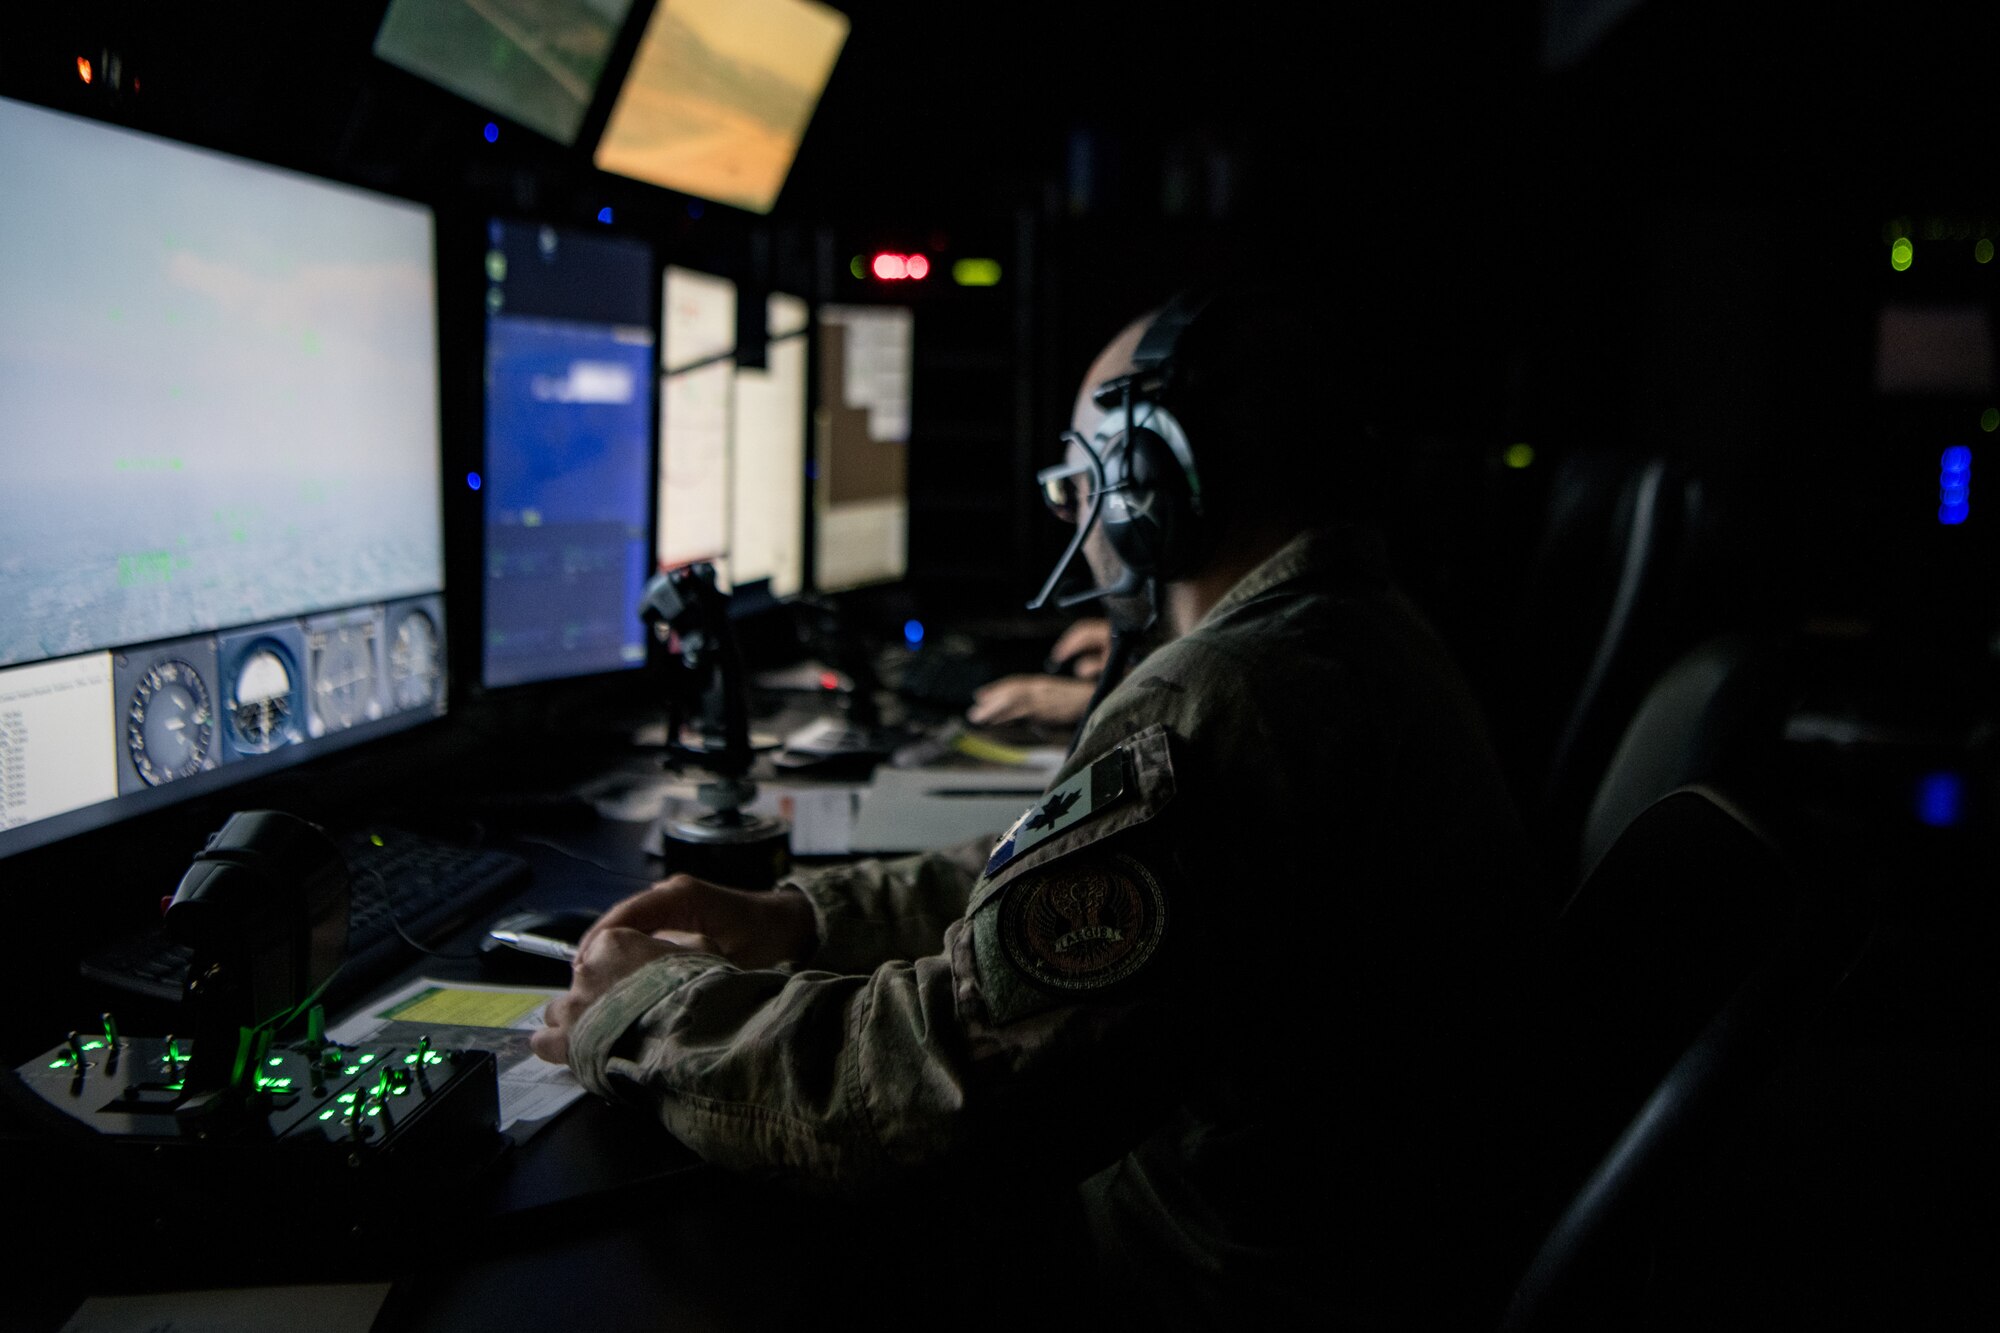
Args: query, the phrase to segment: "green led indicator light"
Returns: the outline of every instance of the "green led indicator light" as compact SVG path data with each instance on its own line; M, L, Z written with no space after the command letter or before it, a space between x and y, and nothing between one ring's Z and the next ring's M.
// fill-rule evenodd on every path
M850 262L850 272L856 279L866 279L868 272L865 257L860 255L855 255Z
M51 1063L49 1066L52 1070L59 1070L69 1067L70 1061L68 1057L63 1057Z
M1994 258L1995 248L1993 241L1988 238L1982 238L1976 242L1974 249L1974 257L1976 262L1983 265L1991 262Z
M998 261L988 258L968 258L955 261L951 270L953 281L958 285L966 287L989 287L997 285L1001 278L1002 270Z
M358 1056L358 1064L365 1065L373 1061L377 1058L375 1054L371 1053L366 1053Z
M367 1110L367 1114L372 1117L380 1115L382 1108L378 1105L370 1105Z
M1989 407L1982 414L1980 420L1981 430L1990 433L2000 430L2000 408Z
M385 846L385 840L378 834L370 834L370 842L377 847L381 847Z
M350 1104L354 1103L357 1099L358 1094L353 1091L349 1091L340 1095L337 1099L340 1103Z
M1907 271L1912 264L1914 247L1911 241L1905 237L1899 237L1890 246L1890 262L1893 269L1899 272Z
M179 1092L184 1086L184 1080L177 1080L166 1085L167 1090Z
M1534 448L1528 443L1516 443L1507 447L1502 456L1503 462L1508 468L1518 470L1531 466L1536 456Z
M318 1119L322 1121L327 1121L333 1119L336 1114L336 1110L330 1108L319 1115Z
M267 1067L279 1067L283 1062L283 1056L271 1057L267 1060Z
M86 1051L90 1051L103 1049L104 1043L100 1040L92 1040L84 1043L82 1048Z

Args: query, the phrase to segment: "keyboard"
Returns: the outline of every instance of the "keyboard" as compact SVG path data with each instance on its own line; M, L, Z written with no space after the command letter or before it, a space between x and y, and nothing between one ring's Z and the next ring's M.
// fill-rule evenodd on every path
M347 960L322 997L331 1009L360 998L419 956L396 928L427 947L451 933L485 907L524 888L530 874L527 860L514 853L492 848L468 848L390 828L373 828L336 839L349 870L351 894ZM83 961L79 970L90 980L146 999L179 1002L192 952L159 928L118 942Z

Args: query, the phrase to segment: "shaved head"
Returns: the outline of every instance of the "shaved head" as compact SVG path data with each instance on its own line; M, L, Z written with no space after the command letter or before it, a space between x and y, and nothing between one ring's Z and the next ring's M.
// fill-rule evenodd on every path
M1079 388L1071 419L1072 428L1087 439L1092 439L1109 412L1097 406L1091 396L1099 385L1133 370L1133 360L1145 333L1159 312L1153 311L1129 323L1110 341L1091 364Z

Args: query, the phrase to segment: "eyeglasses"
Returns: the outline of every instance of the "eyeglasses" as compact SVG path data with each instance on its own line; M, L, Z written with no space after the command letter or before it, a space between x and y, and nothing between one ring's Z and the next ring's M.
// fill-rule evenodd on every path
M1064 523L1073 525L1101 489L1103 477L1101 462L1082 436L1074 431L1064 431L1062 438L1066 445L1074 445L1082 450L1087 461L1074 463L1067 462L1042 469L1035 478L1045 503L1053 515Z
M1094 516L1095 509L1101 497L1110 491L1126 489L1125 482L1112 486L1106 485L1102 459L1086 438L1074 430L1063 432L1061 437L1066 446L1073 445L1083 453L1086 461L1078 463L1065 463L1042 469L1035 477L1046 505L1053 515L1067 525L1074 525L1080 516Z

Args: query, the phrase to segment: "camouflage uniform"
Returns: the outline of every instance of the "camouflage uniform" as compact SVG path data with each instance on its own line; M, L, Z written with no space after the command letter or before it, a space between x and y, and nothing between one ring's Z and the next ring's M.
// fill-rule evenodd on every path
M822 946L807 969L745 971L705 954L664 958L624 980L577 1021L570 1049L579 1078L596 1093L642 1102L711 1163L856 1187L915 1176L1056 1172L1078 1181L1107 1261L1172 1315L1199 1325L1408 1307L1394 1265L1418 1238L1434 1257L1471 1225L1459 1206L1479 1154L1460 1147L1480 1018L1533 914L1519 874L1520 836L1472 703L1429 631L1388 583L1377 542L1357 529L1304 533L1240 581L1192 632L1157 649L1106 699L1049 791L992 850L983 869L947 854L847 866L797 879L817 914Z

